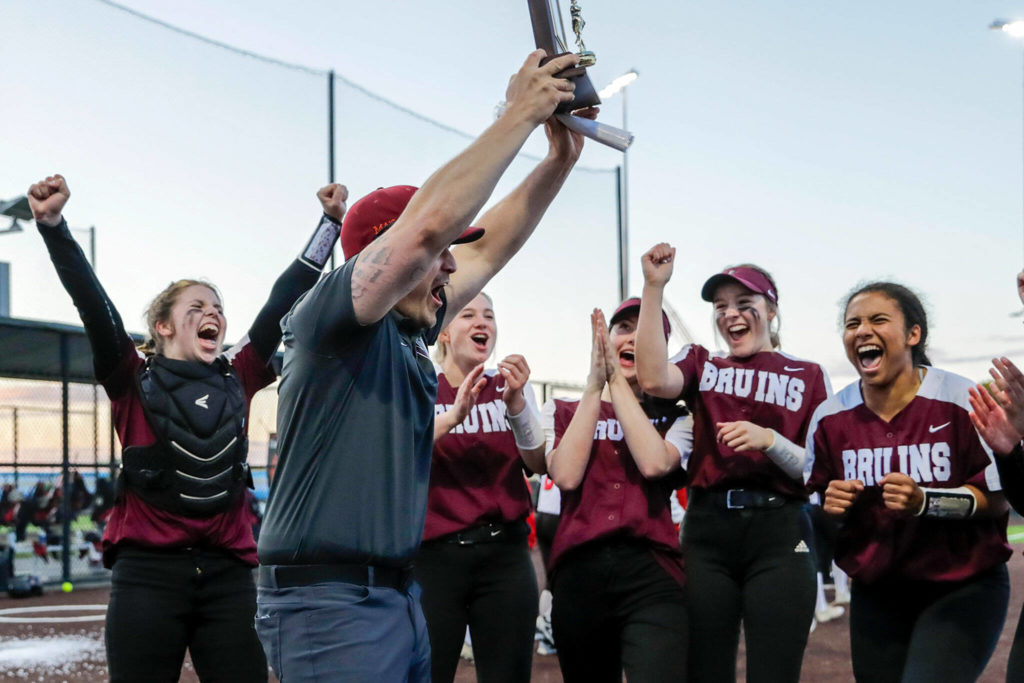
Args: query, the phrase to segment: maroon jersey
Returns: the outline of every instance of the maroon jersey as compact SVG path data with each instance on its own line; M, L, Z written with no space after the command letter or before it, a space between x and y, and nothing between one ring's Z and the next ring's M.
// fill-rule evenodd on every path
M506 419L506 407L501 397L506 387L506 380L494 370L484 372L486 382L467 418L450 432L435 441L432 456L424 537L425 541L489 522L511 522L525 519L531 510L531 496L524 474L524 465ZM452 409L458 389L451 386L442 372L438 371L438 388L434 414L440 415ZM532 388L528 384L523 388L528 410L537 410Z
M837 543L836 563L850 575L865 582L888 578L940 581L962 580L1007 560L1011 554L1006 537L1007 517L956 520L917 517L884 508L880 480L889 472L905 473L925 488L955 488L969 484L983 491L999 491L1001 487L990 450L977 433L969 418L968 389L974 385L969 379L929 367L914 399L887 423L864 405L858 381L848 386L817 409L807 440L809 487L823 494L831 480L860 480L866 486L843 521Z
M567 551L590 541L615 536L631 537L650 541L659 562L679 583L683 584L683 566L675 527L671 517L670 498L680 478L672 475L656 480L645 479L641 474L626 443L623 431L610 402L602 401L588 462L581 484L572 491L561 491L561 516L548 562L552 571ZM545 405L542 415L550 451L557 447L579 405L578 400L553 399ZM692 444L689 422L685 417L671 416L652 420L657 430L685 456Z
M104 559L108 567L113 559L111 549L120 544L147 547L203 547L224 549L236 555L243 561L253 566L257 564L256 543L251 529L255 519L244 496L239 496L236 504L224 512L205 518L185 517L149 505L127 487L123 487L123 493L114 504L103 537ZM144 364L144 356L132 348L123 354L123 359L115 369L102 383L111 401L111 410L116 430L123 448L152 445L156 438L147 422L139 395L137 376ZM247 339L225 353L238 377L246 396L246 411L253 395L277 378ZM127 336L124 343L131 344Z
M690 487L712 489L748 488L775 491L791 498L806 499L807 495L802 481L789 477L761 451L737 452L716 440L718 422L747 421L764 428L770 428L796 444L804 443L811 417L816 407L832 393L825 371L818 364L777 352L760 352L747 359L733 359L721 353L711 353L701 345L686 345L671 361L682 371L684 382L682 394L694 418L694 450L686 463Z

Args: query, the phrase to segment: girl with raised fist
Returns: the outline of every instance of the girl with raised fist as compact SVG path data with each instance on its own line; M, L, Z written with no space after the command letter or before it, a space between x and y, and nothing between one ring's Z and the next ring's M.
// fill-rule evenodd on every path
M725 341L727 352L715 352L691 343L669 360L659 315L665 286L672 275L675 248L659 243L642 257L644 285L637 335L637 372L641 387L652 396L684 400L694 416L694 450L685 465L690 489L683 529L683 551L686 558L690 641L690 680L734 682L740 622L745 630L748 679L762 681L798 681L815 604L816 572L811 550L812 532L804 507L808 497L803 484L804 443L813 410L831 393L827 377L820 365L779 351L779 293L772 278L761 268L748 264L728 268L705 281L700 295L713 306L716 331Z
M31 186L28 195L35 221L62 283L79 312L92 348L95 375L111 401L111 415L123 449L116 499L103 537L104 564L112 570L112 587L104 634L111 681L177 681L187 648L201 680L266 681L268 664L254 628L256 598L252 569L257 563L252 517L243 490L253 485L246 460L249 401L256 392L276 380L271 363L282 336L278 322L298 297L316 282L338 235L348 190L340 185L327 186L318 192L325 214L301 256L277 279L264 306L240 343L223 351L227 324L218 290L204 280L177 280L157 295L147 311L148 341L138 350L61 214L70 194L63 177L55 174Z

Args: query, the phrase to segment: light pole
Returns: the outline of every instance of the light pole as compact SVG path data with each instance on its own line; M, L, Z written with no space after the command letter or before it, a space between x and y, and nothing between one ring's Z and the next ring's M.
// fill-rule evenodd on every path
M0 202L0 215L4 215L12 218L11 224L5 228L0 228L0 234L23 232L23 229L18 220L32 220L32 215L27 196L23 195L13 199Z
M992 22L988 27L993 30L999 30L1017 39L1024 38L1024 20L1016 20L1010 21L998 19ZM1024 110L1022 110L1022 160L1024 160ZM1024 221L1024 191L1022 191L1022 221ZM1024 84L1024 79L1021 83Z
M0 215L9 216L12 220L10 225L0 229L0 235L19 233L23 230L18 220L32 220L31 210L26 196L22 195L13 199L0 202ZM10 269L9 264L0 261L0 316L10 316Z
M4 229L0 229L0 234L23 232L19 220L29 221L34 219L26 194L11 200L0 202L0 215L10 216L12 220L11 225ZM98 454L98 384L92 383L93 403L92 411L93 423L93 432L94 464L97 474L99 469ZM70 231L87 233L89 237L89 262L94 272L96 268L96 252L95 225L87 228L69 228ZM0 310L9 315L5 300L0 300ZM0 289L4 289L6 285L0 281ZM111 460L113 453L113 449L111 449Z
M629 254L628 249L628 148L623 151L623 158L620 177L618 197L619 202L618 229L619 281L619 295L620 301L625 299L628 295ZM627 120L627 98L626 87L640 76L634 68L614 79L598 93L603 101L622 91L622 126L624 130L628 129Z

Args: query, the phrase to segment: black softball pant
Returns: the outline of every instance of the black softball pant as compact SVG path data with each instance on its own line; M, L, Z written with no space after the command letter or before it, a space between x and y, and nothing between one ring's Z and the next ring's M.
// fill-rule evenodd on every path
M432 654L431 669L434 683L450 682L454 679L467 625L471 634L477 680L483 682L495 681L526 682L530 680L539 595L533 566L530 560L527 537L523 536L501 541L462 545L441 540L423 543L416 559L414 572L422 590L421 604L426 619Z
M816 567L809 519L801 501L791 501L773 509L729 509L693 494L684 521L683 545L687 575L687 603L691 627L689 667L690 681L734 682L740 623L743 623L747 656L747 682L798 682L816 598Z
M884 682L922 682L941 681L951 683L974 681L980 676L996 646L1006 617L1009 594L1009 581L1006 566L1002 564L962 582L888 581L871 584L853 581L850 619L851 655L855 678L859 681Z
M1024 681L1024 612L1023 610L1019 618L1009 656L1006 680L1008 682Z
M131 548L119 550L112 570L112 585L106 620L105 641L111 681L178 681L186 650L190 652L197 675L204 683L223 681L254 682L267 681L268 671L265 656L254 627L256 596L251 567L226 552L197 550L147 550Z
M657 561L647 542L604 540L589 543L571 552L561 559L553 578L552 624L559 662L566 683L621 683L623 670L629 683L657 683L686 680L687 644L688 631L684 590Z

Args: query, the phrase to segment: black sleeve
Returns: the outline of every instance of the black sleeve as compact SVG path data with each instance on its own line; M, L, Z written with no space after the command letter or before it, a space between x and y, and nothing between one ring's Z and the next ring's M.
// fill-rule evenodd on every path
M124 327L121 318L97 278L80 247L71 234L64 219L56 226L37 225L58 275L78 311L93 351L95 374L98 380L104 380L114 371L126 351L134 346Z
M1012 507L1019 513L1024 514L1024 450L1019 443L1009 454L998 454L994 456L1002 486L1002 492Z
M296 300L316 283L321 273L297 258L278 278L272 288L269 297L249 329L249 339L260 356L269 361L277 350L282 336L280 320L289 311Z
M325 214L320 220L309 241L298 258L285 270L272 287L269 297L250 328L248 336L258 354L267 361L271 360L279 345L282 337L281 321L299 298L317 283L323 267L327 262L339 237L341 225Z

